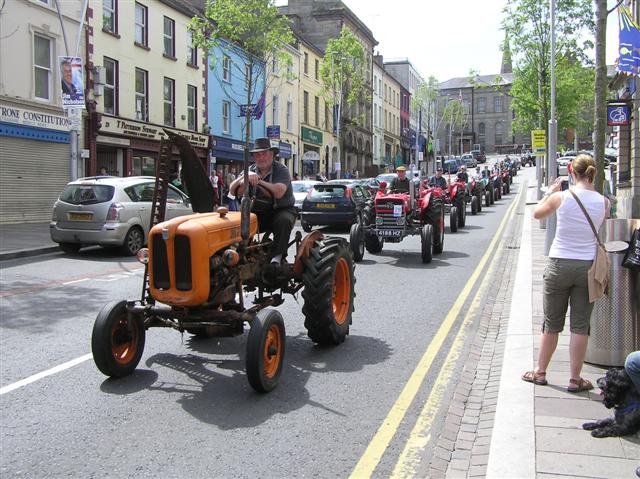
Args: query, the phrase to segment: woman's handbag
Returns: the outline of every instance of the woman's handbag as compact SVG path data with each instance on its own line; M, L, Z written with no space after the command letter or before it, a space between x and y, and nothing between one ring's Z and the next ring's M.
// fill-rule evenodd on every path
M631 240L622 262L622 266L636 271L640 271L640 228L637 228L632 234Z
M611 262L602 243L599 238L597 232L593 223L584 206L575 193L570 189L568 189L582 210L590 225L597 242L597 247L596 256L591 267L588 272L589 303L591 303L602 297L608 293L609 277Z

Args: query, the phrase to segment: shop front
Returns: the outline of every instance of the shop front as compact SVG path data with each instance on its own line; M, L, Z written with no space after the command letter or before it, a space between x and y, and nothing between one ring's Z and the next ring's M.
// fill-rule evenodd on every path
M313 177L320 173L320 150L323 140L323 136L322 132L305 127L301 127L302 153L302 177L314 178Z
M95 175L103 166L111 176L124 176L155 175L155 163L160 150L160 141L167 136L163 132L164 128L188 139L205 168L207 168L208 157L209 137L195 132L164 127L106 115L102 115L101 124L99 130L93 130L89 137L90 158L86 169ZM175 175L181 170L179 151L174 147L172 151L170 174Z
M51 217L53 204L69 180L70 174L70 137L67 117L61 109L41 107L25 102L0 99L0 224L49 221Z

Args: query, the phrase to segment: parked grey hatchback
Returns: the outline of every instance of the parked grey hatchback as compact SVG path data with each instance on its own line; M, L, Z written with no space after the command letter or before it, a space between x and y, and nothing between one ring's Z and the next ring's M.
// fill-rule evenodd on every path
M147 243L153 197L155 186L155 177L145 176L121 177L100 176L79 179L68 184L62 192L54 205L50 231L51 239L58 244L62 250L68 253L76 253L82 246L97 245L108 247L119 247L123 254L134 255ZM169 184L165 220L179 216L193 214L189 198L175 187Z

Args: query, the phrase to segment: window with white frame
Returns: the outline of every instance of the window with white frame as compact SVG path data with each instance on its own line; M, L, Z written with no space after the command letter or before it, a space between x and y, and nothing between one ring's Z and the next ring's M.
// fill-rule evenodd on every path
M144 70L136 68L135 73L135 102L136 120L148 122L148 72Z
M193 66L197 66L197 48L193 44L193 34L191 30L187 30L187 64Z
M292 112L293 114L293 105L292 101L288 101L287 103L286 112L286 127L287 131L291 132L292 131L293 123Z
M103 30L113 33L117 33L117 0L103 0L103 4L102 19L103 19L102 26Z
M309 119L308 113L309 101L309 94L306 90L303 93L303 122L308 125Z
M272 124L274 125L278 125L279 123L279 110L278 112L279 107L278 96L273 94L272 99L271 107L272 111Z
M315 59L315 63L314 78L315 80L319 80L319 72L320 68L319 61L318 59Z
M503 100L501 96L497 96L495 97L494 98L494 112L499 113L503 111Z
M46 100L51 100L52 68L51 53L52 41L48 38L38 35L34 35L34 50L33 54L34 76L34 94L35 98Z
M165 16L163 23L163 35L164 55L173 58L175 57L175 21L170 18Z
M226 101L222 101L222 121L223 133L228 134L230 133L230 102Z
M486 97L478 97L477 102L477 113L481 114L482 113L486 113Z
M314 114L315 126L319 126L320 122L319 120L320 112L320 100L318 96L315 96L314 101Z
M140 45L147 46L148 42L148 27L147 23L148 15L147 7L141 4L136 2L135 7L135 42Z
M308 53L306 52L304 52L303 67L303 71L305 75L308 75Z
M231 60L229 56L225 55L223 55L223 65L222 63L223 71L223 80L229 82L231 81Z
M104 56L103 61L103 66L105 70L105 79L103 100L104 104L104 112L108 114L117 115L118 113L118 62L115 60Z
M503 143L504 126L502 122L497 122L495 125L495 144L498 145L502 145Z
M294 74L293 73L293 64L292 62L288 62L287 65L287 80L292 82Z
M167 126L175 126L175 80L165 77L163 84L163 92L164 114L163 116L164 120L164 124Z
M197 131L197 88L191 85L187 85L187 129L194 131Z

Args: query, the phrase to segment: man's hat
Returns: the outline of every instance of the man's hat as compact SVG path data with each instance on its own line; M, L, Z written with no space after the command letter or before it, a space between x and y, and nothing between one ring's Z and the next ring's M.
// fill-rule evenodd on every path
M404 166L398 166L396 169L396 171L406 171L406 167Z
M272 145L270 139L262 137L264 138L257 138L254 143L254 148L250 150L250 153L255 153L270 150L274 152L274 155L277 155L279 152L279 148Z
M442 167L437 167L437 171L439 172L443 172L444 171Z

